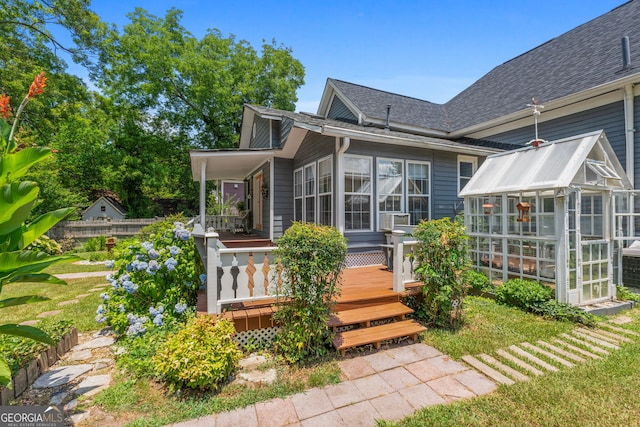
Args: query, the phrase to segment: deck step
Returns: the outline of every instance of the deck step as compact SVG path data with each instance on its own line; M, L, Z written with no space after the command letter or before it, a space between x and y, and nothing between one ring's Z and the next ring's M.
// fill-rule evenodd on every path
M404 320L387 324L337 333L333 341L335 348L339 350L344 355L346 349L369 344L374 344L375 348L379 348L382 341L409 336L416 340L418 333L427 329L413 320Z
M398 320L404 320L404 316L413 312L413 310L402 303L396 302L360 308L341 311L331 315L327 323L329 327L334 328L341 326L360 324L369 328L371 321L394 318Z

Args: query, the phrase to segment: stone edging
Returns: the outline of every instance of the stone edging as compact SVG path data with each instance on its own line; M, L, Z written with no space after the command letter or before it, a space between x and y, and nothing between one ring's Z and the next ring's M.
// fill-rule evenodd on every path
M76 328L72 328L67 334L62 337L56 346L51 346L43 351L32 361L25 367L21 368L18 372L12 379L12 388L8 388L4 387L0 388L0 405L4 406L8 405L11 400L20 396L30 385L34 383L39 376L44 373L52 366L67 352L74 346L78 344L78 332Z

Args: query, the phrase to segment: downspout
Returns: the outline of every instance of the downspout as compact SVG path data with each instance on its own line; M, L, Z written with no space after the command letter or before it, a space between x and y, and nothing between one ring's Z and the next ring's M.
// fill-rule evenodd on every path
M635 188L636 186L634 156L635 156L634 147L635 126L634 125L634 95L633 84L627 84L624 88L624 101L625 123L626 161L626 173Z
M336 217L336 222L337 228L342 235L344 235L345 223L344 217L345 201L345 188L344 177L345 173L344 156L350 145L350 137L342 137L342 145L340 142L340 137L336 137L336 162L337 166L336 181L337 187L336 204L337 208Z
M206 226L206 177L207 161L203 160L201 164L200 189L200 204L199 208L200 216L200 224L202 229L206 231L205 224Z
M275 184L275 158L273 157L269 160L270 166L269 197L269 217L270 225L269 238L271 242L274 242L274 227L275 223L274 214L274 200L275 196L274 192Z

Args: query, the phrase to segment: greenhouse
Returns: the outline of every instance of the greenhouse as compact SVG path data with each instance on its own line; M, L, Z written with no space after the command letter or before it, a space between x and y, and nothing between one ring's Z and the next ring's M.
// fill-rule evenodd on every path
M465 206L465 222L470 239L472 261L478 269L486 273L495 284L514 277L531 279L555 286L557 299L561 302L583 305L614 299L616 294L615 283L621 283L621 248L638 238L635 230L638 223L636 195L627 176L603 131L599 131L550 142L543 142L521 149L489 156L461 192Z

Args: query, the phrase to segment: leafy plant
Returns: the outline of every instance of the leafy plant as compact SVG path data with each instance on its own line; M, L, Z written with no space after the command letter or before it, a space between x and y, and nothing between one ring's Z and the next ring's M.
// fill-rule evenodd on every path
M488 292L492 293L495 292L495 287L490 281L488 277L484 273L474 270L470 269L463 272L463 279L464 283L466 283L470 290L472 290L477 293Z
M0 292L4 285L17 282L44 282L62 284L65 282L41 271L49 266L58 262L78 259L71 256L52 256L36 249L30 251L28 247L53 226L73 212L73 208L60 209L40 215L27 224L32 210L38 203L39 185L34 181L21 180L34 165L48 158L51 154L51 150L43 147L22 147L16 139L20 115L30 100L42 92L47 83L43 72L33 80L28 93L19 105L12 126L7 122L11 116L10 97L0 94ZM53 344L53 340L43 331L35 327L12 324L0 325L0 335L5 334L25 337L49 344ZM0 300L0 309L21 304L41 301L42 298L28 295L23 297ZM0 385L10 384L11 373L8 365L4 358L0 357Z
M427 322L440 327L450 327L455 328L463 322L463 300L466 294L467 287L462 273L470 267L470 261L468 255L468 238L465 233L463 224L458 221L451 221L448 217L436 220L423 221L415 228L414 235L418 242L415 255L418 266L415 271L424 284L422 290L424 297L425 311Z
M26 249L30 251L39 252L43 252L49 255L59 255L63 253L62 247L59 243L45 235L41 235L30 244Z
M103 235L99 236L93 237L87 240L84 244L82 250L86 252L92 252L105 251L106 249L107 237Z
M215 320L209 316L199 316L189 321L184 329L168 337L164 346L153 359L158 373L169 383L170 387L184 387L201 390L216 389L222 385L237 368L241 353L232 339L235 329L231 321L224 319Z
M282 285L280 297L278 301L279 309L274 315L274 319L281 327L276 342L276 349L289 363L298 363L309 358L317 358L327 353L327 345L330 341L330 331L327 325L327 321L338 294L342 269L344 265L347 251L346 241L336 228L306 223L294 222L277 242L276 256L282 268Z
M553 297L553 289L543 285L536 281L516 278L507 281L496 289L496 301L499 303L522 309L531 312L536 307L552 299Z
M587 326L595 326L597 322L597 316L587 312L580 307L566 303L561 303L553 299L532 306L531 312L542 316L548 318L561 321L568 321L583 324Z
M626 287L622 285L617 285L616 288L616 296L618 300L625 301L640 301L640 294L633 292Z
M116 261L107 261L106 266L117 270L116 274L106 277L112 287L101 295L104 301L96 310L96 322L106 322L117 334L141 335L151 328L163 326L168 319L185 319L189 307L195 307L197 289L203 279L200 275L202 270L190 231L180 222L165 220L154 226L151 233L145 232L149 239L141 242L137 239L131 239L118 242L114 250Z

